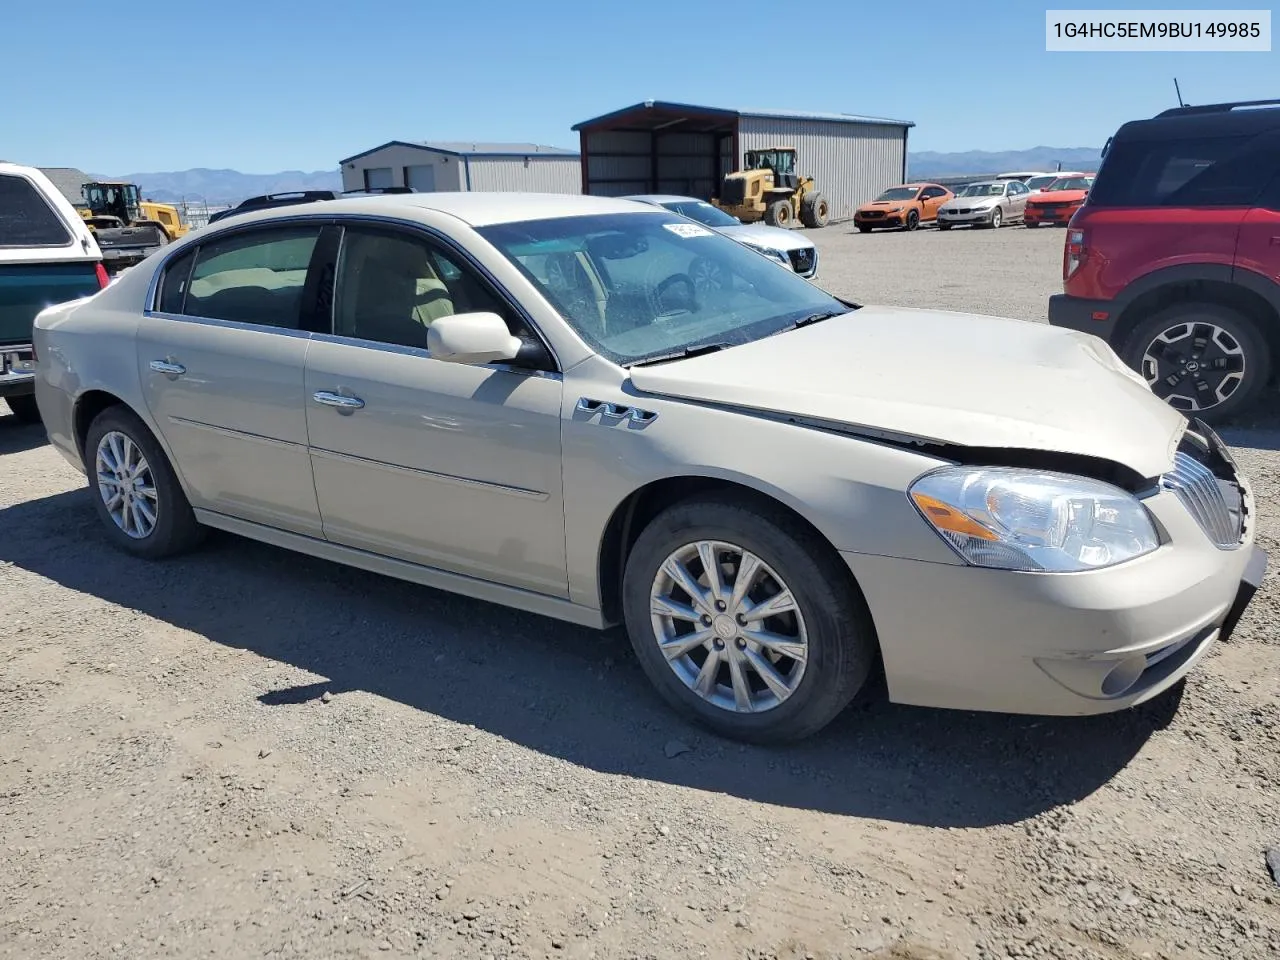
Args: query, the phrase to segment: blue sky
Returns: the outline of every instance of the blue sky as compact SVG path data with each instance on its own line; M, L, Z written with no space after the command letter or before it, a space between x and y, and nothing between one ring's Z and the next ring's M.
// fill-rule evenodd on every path
M1100 145L1120 123L1173 105L1175 74L1189 103L1276 96L1280 53L1045 53L1043 4L1014 0L907 4L802 0L794 6L754 0L645 0L639 3L562 0L368 0L331 6L287 0L219 0L213 4L147 0L118 4L64 0L56 3L11 3L0 38L0 158L46 166L69 165L104 174L230 167L246 172L332 169L339 159L390 139L524 140L577 147L571 124L647 98L712 105L850 112L914 120L911 149L944 151ZM1210 7L1164 2L1162 8Z

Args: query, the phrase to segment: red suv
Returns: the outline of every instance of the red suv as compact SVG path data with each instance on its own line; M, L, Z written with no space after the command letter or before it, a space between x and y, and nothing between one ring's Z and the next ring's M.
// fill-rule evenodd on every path
M1211 422L1234 416L1252 405L1270 382L1280 360L1280 100L1179 107L1149 119L1125 123L1108 142L1093 189L1069 223L1063 259L1064 293L1050 298L1049 323L1098 335L1147 380L1156 394L1187 414Z

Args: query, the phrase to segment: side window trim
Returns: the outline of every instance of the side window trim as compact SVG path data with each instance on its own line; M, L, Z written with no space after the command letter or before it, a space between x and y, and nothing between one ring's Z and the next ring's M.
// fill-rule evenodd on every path
M343 241L335 258L335 284L338 263L345 248L346 229L360 227L372 227L435 244L449 254L456 256L462 266L471 269L482 282L517 316L541 343L552 360L553 370L544 370L496 363L489 365L495 369L509 370L526 374L561 375L563 367L557 354L549 340L523 306L497 278L456 241L439 231L421 223L373 216L348 216L341 218ZM366 344L373 348L428 357L429 353L419 348L366 340L336 333L336 320L331 320L329 331L322 335L338 342Z

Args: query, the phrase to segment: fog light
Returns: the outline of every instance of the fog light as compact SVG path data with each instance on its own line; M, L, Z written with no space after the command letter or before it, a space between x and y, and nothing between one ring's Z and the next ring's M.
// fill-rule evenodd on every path
M1101 685L1101 691L1104 696L1115 697L1122 695L1137 683L1147 665L1147 657L1140 655L1135 655L1122 660L1106 674Z

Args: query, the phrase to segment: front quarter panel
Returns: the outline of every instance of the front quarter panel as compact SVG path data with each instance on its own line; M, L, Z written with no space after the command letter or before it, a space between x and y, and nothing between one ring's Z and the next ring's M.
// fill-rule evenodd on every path
M955 564L959 559L921 519L905 495L906 488L918 475L944 461L908 450L745 413L638 393L614 366L595 359L569 372L565 378L563 439L567 559L570 596L574 602L597 608L600 604L599 570L603 537L611 517L638 490L657 481L680 477L715 478L750 488L788 506L813 524L838 550ZM579 399L640 409L655 416L649 423L578 409Z

